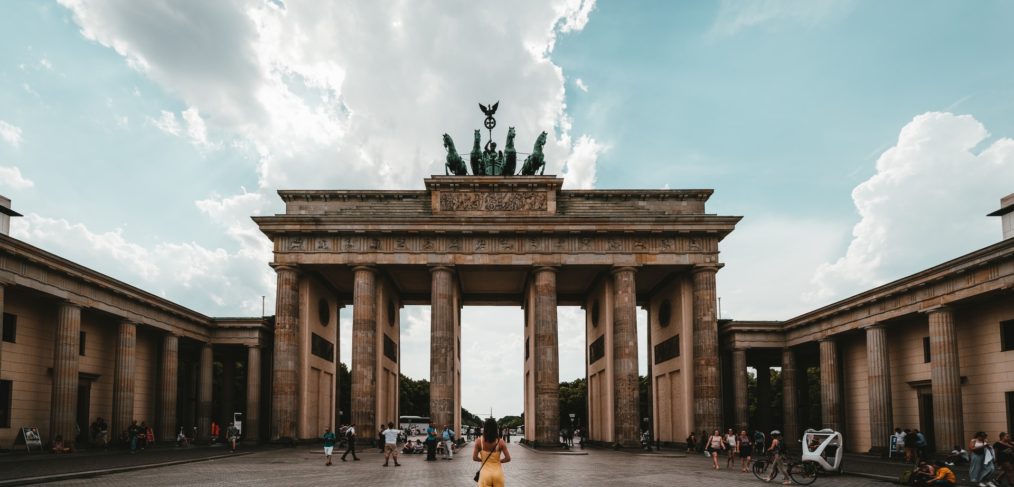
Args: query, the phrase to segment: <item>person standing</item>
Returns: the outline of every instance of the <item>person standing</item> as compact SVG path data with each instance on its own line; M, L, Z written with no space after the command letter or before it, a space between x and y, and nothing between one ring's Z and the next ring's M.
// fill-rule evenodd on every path
M454 432L449 425L445 425L442 433L442 437L443 443L445 450L444 455L444 459L449 460L453 460L453 454Z
M755 430L753 440L753 447L754 451L758 451L759 453L763 453L766 449L766 438L764 433L759 430Z
M472 461L481 462L477 487L505 487L505 478L502 464L510 462L511 458L506 442L499 438L497 425L494 419L486 418L484 426L482 436L474 445Z
M742 430L739 435L737 445L739 455L741 462L742 472L747 472L747 468L751 461L752 447L750 437L746 430Z
M132 420L131 424L127 430L127 434L130 446L130 450L131 454L136 453L138 446L138 442L140 434L140 428L138 425L137 420Z
M687 448L687 453L690 454L696 451L697 442L696 435L692 430L689 436L685 440Z
M240 435L240 431L233 422L230 422L226 432L226 436L229 442L231 448L231 452L235 452Z
M385 462L382 466L387 467L389 463L389 459L393 456L396 468L400 466L398 459L399 452L397 442L402 430L394 429L394 422L389 422L386 429L381 433L384 438L384 452Z
M1005 480L1008 485L1012 485L1012 480L1014 472L1014 465L1012 465L1012 459L1014 459L1014 443L1006 432L1000 432L998 441L992 445L996 455L996 459L995 463L1000 470L999 474L993 481L999 484L1001 480Z
M772 463L772 468L770 476L765 480L770 483L777 476L780 471L783 476L783 485L791 485L792 482L782 460L786 450L779 430L774 430L770 433L771 437L771 445L767 451L773 454Z
M326 466L332 466L332 456L335 443L337 438L335 433L328 427L322 436L323 442L324 453L326 458Z
M905 445L905 433L900 427L896 427L894 431L893 438L895 438L895 444L894 453L902 455L906 452Z
M915 429L911 432L914 437L914 457L913 459L916 464L921 461L927 459L927 454L926 449L928 444L924 434L919 429ZM906 444L909 444L909 439L906 435Z
M378 428L377 432L377 447L380 453L384 453L385 449L385 440L384 431L386 430L385 425L381 424Z
M426 443L427 456L426 461L436 461L436 445L437 441L436 430L435 426L432 422L427 428L426 433L427 434L425 443Z
M995 485L991 482L984 482L991 475L994 468L994 457L992 449L987 440L988 436L985 432L979 430L969 442L968 448L972 455L970 463L969 472L970 480L975 483L980 487L990 486Z
M355 448L356 440L356 436L355 423L350 424L346 431L345 437L347 441L347 449L343 454L341 458L342 461L346 461L346 456L351 453L354 461L360 461L356 454Z

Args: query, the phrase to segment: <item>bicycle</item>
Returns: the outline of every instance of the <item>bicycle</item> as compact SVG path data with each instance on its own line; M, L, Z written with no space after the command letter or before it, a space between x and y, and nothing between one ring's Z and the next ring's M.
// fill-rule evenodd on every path
M782 461L786 471L781 473L794 483L801 485L808 485L812 484L816 481L818 474L817 467L811 462L805 461L798 461L783 454ZM764 459L752 460L751 472L760 480L767 482L772 473L772 455L768 454Z

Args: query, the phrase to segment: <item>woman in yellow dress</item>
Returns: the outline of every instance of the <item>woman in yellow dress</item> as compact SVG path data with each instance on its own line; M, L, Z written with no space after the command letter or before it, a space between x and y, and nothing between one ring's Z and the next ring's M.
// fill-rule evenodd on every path
M504 487L505 479L502 464L512 461L506 443L500 438L498 425L494 419L488 417L483 424L483 436L475 443L472 460L478 462L483 462L481 468L477 487Z

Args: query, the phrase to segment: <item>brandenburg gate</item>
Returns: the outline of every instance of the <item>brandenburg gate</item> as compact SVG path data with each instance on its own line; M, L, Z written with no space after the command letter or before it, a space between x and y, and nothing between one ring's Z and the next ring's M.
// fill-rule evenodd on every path
M405 305L431 305L430 416L435 424L451 424L460 432L461 374L482 372L461 369L461 308L467 305L521 306L524 314L524 411L526 440L535 445L556 445L560 426L557 306L580 306L586 311L586 364L588 384L587 436L591 441L626 446L639 445L637 305L646 308L654 419L660 441L682 442L690 430L715 429L723 426L715 277L720 267L719 242L733 230L740 217L709 214L704 207L712 190L563 190L561 177L533 175L526 162L525 175L450 175L427 178L424 191L281 190L286 213L253 218L273 243L277 288L270 436L275 440L316 438L325 427L336 424L336 364L331 357L337 342L337 308L352 305L351 419L368 439L379 424L398 421L400 354L400 309Z

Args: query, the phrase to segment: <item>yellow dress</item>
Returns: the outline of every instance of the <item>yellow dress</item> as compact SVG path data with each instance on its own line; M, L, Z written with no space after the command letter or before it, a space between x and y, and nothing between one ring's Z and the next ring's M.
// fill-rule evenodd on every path
M499 448L494 448L494 452L489 452L482 449L483 446L480 442L480 448L479 457L485 462L482 467L477 487L504 487L505 483L505 477L500 459L501 453Z

